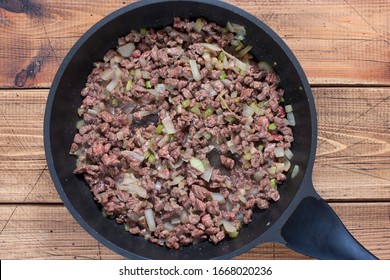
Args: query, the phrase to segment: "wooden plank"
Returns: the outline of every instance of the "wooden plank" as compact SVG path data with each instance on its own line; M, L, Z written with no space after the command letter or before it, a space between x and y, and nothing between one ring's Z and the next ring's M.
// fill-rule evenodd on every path
M377 199L388 200L390 196L390 176L389 172L390 140L389 130L390 126L390 114L389 110L390 102L390 89L369 89L327 88L314 90L316 104L318 115L319 133L317 155L313 175L314 184L320 195L327 199L344 200L372 200L374 196Z
M390 141L389 126L390 88L313 88L318 114L319 134L317 158L314 167L313 180L317 190L326 200L388 200L390 196L390 176L389 170ZM44 155L42 126L47 90L2 90L0 94L0 161L0 202L12 203L23 202L61 202L52 184L46 164Z
M26 91L0 91L0 113L1 117L0 124L0 186L0 202L58 202L60 201L54 188L47 168L43 145L43 118L47 94L47 90L30 90Z
M231 4L238 6L251 13L263 21L279 34L291 48L301 63L311 83L318 84L357 84L390 85L389 36L388 16L390 12L390 2L386 0L367 1L361 0L333 0L309 1L305 0L261 1L250 1L228 0ZM51 1L47 0L33 1L24 1L26 8L18 0L12 10L7 1L0 5L0 56L2 60L0 67L0 87L49 87L55 73L67 52L81 35L99 20L113 11L133 1L111 0L98 0L94 1L78 0Z
M64 207L59 205L14 205L0 205L0 259L122 259L122 257L99 244L82 229L74 220ZM382 259L390 259L390 244L388 240L390 236L390 226L389 219L390 203L332 203L331 205L357 240L378 257ZM236 258L239 259L307 259L309 258L278 244L269 243L261 245Z

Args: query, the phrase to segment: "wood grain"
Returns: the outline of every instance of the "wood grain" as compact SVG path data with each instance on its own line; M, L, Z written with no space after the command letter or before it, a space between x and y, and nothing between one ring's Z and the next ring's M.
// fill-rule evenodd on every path
M390 69L389 26L390 2L386 0L367 1L361 0L323 0L319 1L297 0L270 1L266 0L252 1L229 0L227 2L240 7L253 14L268 25L285 40L300 61L311 83L320 85L354 84L377 85L390 85ZM80 36L101 18L133 1L111 0L81 1L71 0L62 1L34 0L39 6L38 12L30 8L17 13L6 7L0 8L0 55L2 62L0 66L0 88L11 88L15 87L32 88L49 88L54 75L67 52Z
M390 175L389 171L390 145L389 123L390 93L390 88L313 88L318 114L319 131L317 156L314 168L313 179L315 187L322 197L328 200L347 201L351 200L368 201L389 201L390 195ZM1 90L0 95L0 186L0 203L19 203L23 202L38 203L60 202L52 183L46 164L43 145L43 116L47 94L47 90Z
M64 207L60 205L0 205L0 259L122 259L122 257L111 251L96 241L85 232L74 220ZM344 223L358 241L378 257L382 259L390 259L390 223L389 219L390 203L370 203L366 204L360 203L332 203L331 205ZM238 259L310 259L279 244L268 243L261 245L236 258Z

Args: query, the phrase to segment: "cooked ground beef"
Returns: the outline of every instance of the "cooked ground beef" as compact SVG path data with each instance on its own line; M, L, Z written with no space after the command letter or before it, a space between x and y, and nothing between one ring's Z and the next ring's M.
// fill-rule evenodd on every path
M141 235L151 242L176 249L181 246L206 240L216 244L228 236L235 238L241 227L250 222L254 208L267 209L270 203L279 199L277 187L285 178L284 172L289 168L289 162L283 154L290 148L293 138L292 131L283 106L283 90L278 87L279 78L273 70L264 68L264 62L257 64L249 54L250 46L245 47L241 42L246 30L241 26L228 23L226 29L199 18L196 22L174 18L173 26L157 30L132 31L126 36L119 38L117 49L108 51L102 62L96 62L81 93L84 99L78 111L81 118L77 125L78 131L71 146L70 153L78 157L75 173L83 175L97 201L102 207L103 214L115 219L131 233Z

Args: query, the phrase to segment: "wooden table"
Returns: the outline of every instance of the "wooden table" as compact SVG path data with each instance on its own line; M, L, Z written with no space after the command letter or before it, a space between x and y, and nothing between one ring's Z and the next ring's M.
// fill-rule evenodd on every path
M234 4L253 14L266 23L284 39L302 64L312 87L318 112L319 133L317 154L313 177L315 187L321 196L327 200L357 240L381 259L390 259L390 16L390 2L386 0L270 0L246 1L228 0ZM45 160L43 141L43 115L48 91L57 68L70 48L81 35L96 22L111 12L132 2L120 0L0 0L0 7L0 185L0 259L121 259L122 257L104 247L87 234L74 220L63 205L52 183ZM308 258L277 244L263 244L238 257L238 259L305 259Z

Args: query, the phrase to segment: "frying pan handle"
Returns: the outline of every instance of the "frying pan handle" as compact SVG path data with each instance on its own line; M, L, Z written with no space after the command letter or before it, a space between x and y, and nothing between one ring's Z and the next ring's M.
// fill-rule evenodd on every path
M328 259L337 260L341 259L352 260L375 260L377 258L364 248L348 231L330 206L321 198L316 193L316 197L312 196L305 196L293 213L288 219L281 229L281 234L286 243L286 246L300 253L320 259Z

